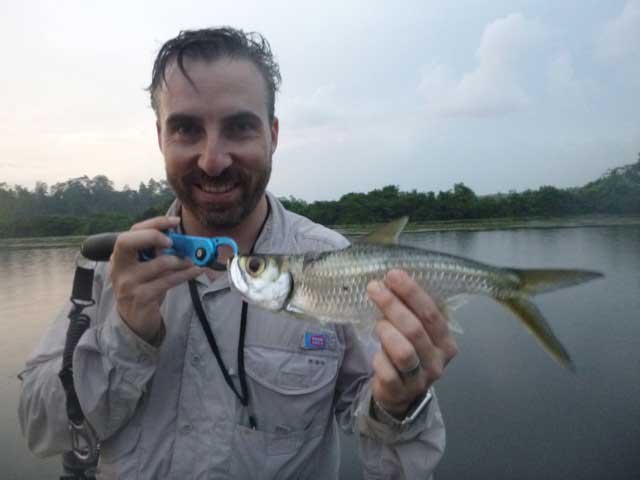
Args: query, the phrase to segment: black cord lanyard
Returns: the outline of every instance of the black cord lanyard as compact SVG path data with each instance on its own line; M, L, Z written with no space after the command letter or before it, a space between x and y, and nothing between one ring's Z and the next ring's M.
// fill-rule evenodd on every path
M249 406L249 400L244 363L244 348L248 305L243 299L242 305L240 330L237 359L239 380L240 380L240 393L237 389L222 358L214 336L209 324L201 302L199 296L195 280L189 280L189 288L193 304L202 327L211 349L223 374L225 381L245 408ZM256 428L255 418L250 414L249 421L251 428Z
M237 355L238 374L240 383L240 392L236 387L222 358L214 336L211 329L201 302L199 296L195 279L188 281L192 302L211 349L223 374L225 381L245 408L249 407L249 394L247 386L246 373L244 362L244 350L248 308L247 302L243 300L242 305L238 348ZM254 242L250 250L250 254L254 253L255 244L260 236L266 224L271 212L270 204L267 202L268 209L267 213ZM254 430L257 426L255 416L250 413L249 418L250 427Z

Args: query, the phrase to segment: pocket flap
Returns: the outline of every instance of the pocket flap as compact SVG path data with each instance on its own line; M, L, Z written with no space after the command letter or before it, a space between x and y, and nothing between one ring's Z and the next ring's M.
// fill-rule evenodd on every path
M327 385L336 378L338 367L338 355L332 355L303 352L295 352L273 348L254 346L246 346L245 351L245 366L247 374L255 381L265 387L283 394L293 395L304 394L318 390Z

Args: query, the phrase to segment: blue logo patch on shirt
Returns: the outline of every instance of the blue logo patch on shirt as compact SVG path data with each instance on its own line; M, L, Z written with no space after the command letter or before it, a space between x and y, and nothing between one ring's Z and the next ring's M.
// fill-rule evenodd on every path
M325 350L329 349L331 350L335 349L335 340L333 335L328 333L309 332L305 332L302 345L302 348L306 350Z
M310 349L325 349L327 344L327 339L326 335L322 334L314 334L306 331L305 336L305 348Z

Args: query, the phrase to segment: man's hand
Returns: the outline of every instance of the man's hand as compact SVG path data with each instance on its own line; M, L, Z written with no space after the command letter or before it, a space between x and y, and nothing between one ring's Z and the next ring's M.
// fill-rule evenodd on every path
M442 374L446 365L457 353L458 347L449 330L446 320L433 301L421 287L403 271L395 270L387 273L384 283L372 281L368 286L368 295L384 316L376 324L375 331L381 342L382 350L376 353L373 360L372 394L375 401L389 413L400 419L404 418L409 408ZM412 374L400 373L413 371Z
M173 255L159 255L150 261L140 262L138 258L138 251L149 248L164 249L171 247L172 241L160 231L175 227L179 224L179 217L156 217L133 225L131 230L118 236L111 258L111 277L119 315L135 333L145 340L153 339L162 327L162 318L160 312L160 306L168 290L176 285L194 278L201 273L202 269L196 266L188 259L183 259Z

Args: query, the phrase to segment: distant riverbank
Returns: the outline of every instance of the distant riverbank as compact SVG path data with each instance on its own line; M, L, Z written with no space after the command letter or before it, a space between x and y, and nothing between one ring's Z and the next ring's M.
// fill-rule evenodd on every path
M55 237L36 237L10 238L0 239L0 249L27 249L50 248L58 248L79 246L86 237L84 236L59 236Z
M591 227L640 226L640 216L592 215L594 216L583 216L548 218L513 218L435 221L429 222L409 223L405 229L405 233L418 233L444 231L478 231L524 229L567 228ZM79 246L86 237L82 236L59 236L55 237L33 237L0 239L0 249L20 249L57 248ZM345 235L354 236L363 235L375 228L376 224L360 224L356 225L336 225L330 227Z
M624 226L635 226L640 225L640 216L592 215L590 216L556 217L507 218L435 221L429 222L409 223L404 231L408 233L418 233L444 231L478 231L524 229L599 227ZM367 224L360 225L340 225L331 227L346 235L362 235L372 230L375 225Z

